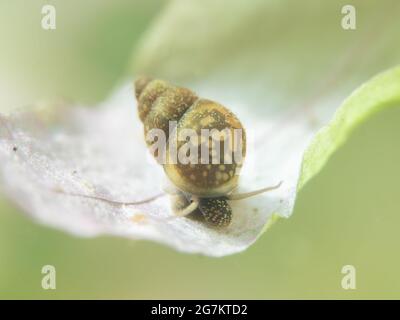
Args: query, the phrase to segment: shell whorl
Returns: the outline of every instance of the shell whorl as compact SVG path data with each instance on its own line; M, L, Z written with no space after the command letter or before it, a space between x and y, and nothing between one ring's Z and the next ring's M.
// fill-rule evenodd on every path
M160 129L164 131L168 145L169 133L169 121L177 121L177 136L184 129L193 129L200 137L201 129L213 129L222 130L226 128L231 129L242 129L242 155L244 159L246 148L245 131L237 117L225 107L215 102L206 99L202 99L189 89L173 86L164 81L142 77L135 81L135 92L138 103L139 118L143 121L145 137L150 129ZM166 153L167 162L162 166L170 180L182 191L203 197L214 197L228 194L236 187L238 178L237 170L242 165L233 161L227 164L222 153L220 164L212 164L211 155L209 164L199 163L195 164L171 163ZM178 141L177 146L178 151L186 141ZM220 149L223 150L223 141Z
M139 116L144 125L145 136L150 129L161 129L165 132L167 139L169 136L169 121L176 121L178 122L185 112L198 98L191 90L170 85L166 82L161 80L152 80L149 78L139 78L135 84L135 91L138 102L138 108Z

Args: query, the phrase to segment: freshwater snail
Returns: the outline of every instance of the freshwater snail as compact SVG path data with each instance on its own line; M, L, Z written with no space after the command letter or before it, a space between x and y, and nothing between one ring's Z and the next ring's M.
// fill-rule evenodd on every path
M239 172L246 154L246 136L244 128L237 117L227 108L216 102L198 97L195 93L188 89L175 86L161 80L152 79L147 77L140 77L135 82L135 93L138 104L138 115L144 126L144 132L147 144L160 164L162 164L167 177L178 190L171 195L172 206L176 215L181 216L199 213L207 223L216 227L224 227L230 224L232 217L232 210L227 200L239 200L278 188L281 184L252 192L241 194L232 194L238 184Z
M232 193L238 184L239 172L246 154L246 136L244 128L237 117L227 108L216 102L198 97L195 93L188 89L171 85L164 81L142 77L135 80L135 88L139 117L143 124L147 144L158 162L162 165L167 176L174 186L173 190L165 190L170 196L174 213L178 216L187 216L199 219L214 227L225 227L229 225L232 219L232 210L228 200L240 200L279 188L282 182L273 186L246 193ZM55 188L54 192L106 202L111 205L120 206L141 205L155 200L166 193L159 194L141 201L125 202L117 201L100 196L66 192Z

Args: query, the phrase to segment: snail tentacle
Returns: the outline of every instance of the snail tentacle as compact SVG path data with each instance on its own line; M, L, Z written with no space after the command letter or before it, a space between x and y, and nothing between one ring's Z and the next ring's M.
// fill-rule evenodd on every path
M69 196L85 198L90 199L97 200L109 203L110 204L120 206L124 206L139 205L151 202L161 197L166 195L166 193L160 193L148 198L142 200L130 202L126 202L113 200L100 196L93 195L89 195L76 193L66 192L62 190L52 190L57 193L61 193Z
M200 202L200 199L196 197L192 197L192 201L188 206L183 209L176 211L175 210L175 215L178 216L182 217L190 214L196 210L199 206Z
M283 181L280 181L277 185L263 188L261 189L245 193L232 194L228 196L227 195L228 200L240 200L255 196L266 192L278 189L281 185L282 185Z

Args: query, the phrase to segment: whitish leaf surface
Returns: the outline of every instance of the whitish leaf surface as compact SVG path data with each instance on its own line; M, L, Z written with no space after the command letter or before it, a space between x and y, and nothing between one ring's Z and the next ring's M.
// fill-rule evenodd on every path
M214 99L230 108L241 120L248 132L248 149L238 191L249 191L284 181L278 190L245 200L232 202L233 222L224 230L214 230L199 222L173 215L167 195L152 202L134 206L120 206L93 199L77 197L72 194L104 197L118 201L141 200L159 193L165 180L162 170L148 155L144 144L142 126L136 114L136 104L130 87L124 87L98 108L72 107L58 107L51 114L42 112L26 113L2 118L0 137L1 184L4 192L27 213L39 221L82 236L109 234L156 241L186 252L222 256L247 249L277 216L288 217L292 212L297 192L323 165L354 128L372 114L386 107L399 105L400 83L400 68L393 69L377 76L362 86L349 97L329 122L340 103L360 84L379 71L397 62L396 45L392 40L398 29L398 20L383 19L369 1L363 1L360 10L375 29L359 24L356 31L346 32L340 27L340 18L331 12L340 12L341 6L335 0L322 9L315 1L298 4L288 12L284 3L257 0L251 6L242 1L213 1L207 2L178 1L172 3L148 32L135 55L135 72L145 73L190 87L206 98ZM369 38L376 35L373 46Z

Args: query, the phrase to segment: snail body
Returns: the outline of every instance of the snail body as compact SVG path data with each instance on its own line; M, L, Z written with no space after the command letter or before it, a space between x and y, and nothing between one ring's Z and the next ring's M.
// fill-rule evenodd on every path
M179 192L172 196L172 206L176 214L182 216L200 212L201 215L206 222L214 226L225 227L231 222L232 211L228 201L232 192L238 185L239 172L246 154L246 136L244 128L238 118L227 108L216 102L198 97L195 93L188 89L172 85L162 80L140 77L135 82L135 93L137 100L139 118L143 123L146 142L150 148L154 141L147 139L152 130L161 130L165 135L167 147L171 147L175 140L174 138L189 130L197 135L194 140L194 148L187 150L188 139L177 139L176 145L179 155L189 156L191 161L173 161L173 155L165 150L158 150L153 155L166 160L162 164L166 175ZM220 150L224 149L223 153L215 151L213 141L220 145ZM204 136L202 132L209 132L218 132L216 139L214 135ZM171 123L175 123L174 135L170 133ZM207 151L205 157L202 151Z

